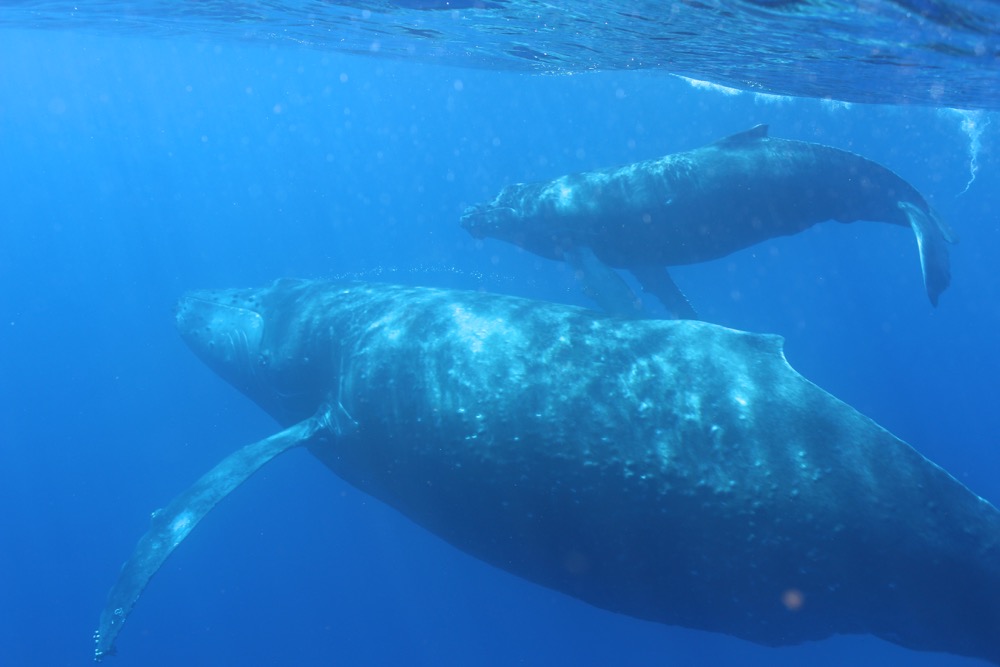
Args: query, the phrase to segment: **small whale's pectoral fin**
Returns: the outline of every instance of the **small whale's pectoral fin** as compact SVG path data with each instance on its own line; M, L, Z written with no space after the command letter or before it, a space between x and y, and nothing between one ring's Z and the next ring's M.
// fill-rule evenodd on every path
M94 636L96 661L115 653L115 641L132 609L149 581L173 551L212 508L263 466L280 454L295 447L312 444L331 435L337 437L354 423L339 404L336 408L325 406L315 416L263 440L247 445L224 459L185 491L173 499L169 505L153 514L150 528L138 543L132 555L122 568L101 614L99 627Z
M566 258L582 282L584 293L609 314L629 318L641 317L643 313L641 301L624 280L615 270L598 259L591 248L584 246L576 246L564 253Z
M940 295L950 284L950 262L946 243L958 240L954 233L932 209L924 209L908 202L902 201L897 204L906 216L916 237L925 287L932 305L936 306Z
M696 312L682 292L674 282L668 271L664 267L649 265L633 267L629 269L637 279L645 291L654 295L671 313L675 319L700 320Z

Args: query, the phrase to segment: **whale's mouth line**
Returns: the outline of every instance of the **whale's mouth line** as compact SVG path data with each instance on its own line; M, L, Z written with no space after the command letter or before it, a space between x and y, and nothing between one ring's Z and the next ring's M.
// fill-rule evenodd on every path
M460 223L462 227L470 231L473 231L481 226L478 220L484 214L486 209L484 205L480 204L467 207L460 217Z
M497 232L513 222L517 216L514 208L503 206L491 206L487 204L479 204L466 208L460 219L460 224L465 229L476 239L481 239Z

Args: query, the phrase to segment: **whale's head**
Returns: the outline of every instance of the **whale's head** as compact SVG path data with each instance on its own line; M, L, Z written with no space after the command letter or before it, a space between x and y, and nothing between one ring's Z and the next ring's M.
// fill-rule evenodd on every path
M576 179L565 177L549 183L512 184L504 187L493 200L468 207L461 217L461 225L476 239L491 238L506 242L543 257L559 261L564 259L566 251L574 247L586 233L586 226L590 223L589 198L578 193Z
M265 323L264 315L254 298L255 290L200 290L186 294L179 300L175 310L176 323L179 331L187 344L205 363L240 390L249 393L253 387L261 361Z
M297 285L306 281L285 280L267 288L204 290L190 292L179 300L175 310L176 325L183 339L204 363L281 422L297 421L303 413L307 416L315 409L316 396L304 394L302 390L310 385L302 360L309 358L309 351L294 346L303 347L298 338L288 336L289 323L287 301L293 301Z
M516 184L504 188L494 200L467 207L461 218L461 225L476 239L491 238L510 243L536 254L553 259L560 259L565 235L560 233L559 221L557 217L539 215L536 207L525 204L525 185Z
M480 239L489 237L512 241L519 231L521 217L513 207L504 205L499 205L495 202L474 205L466 209L461 218L462 227L468 231L474 238Z

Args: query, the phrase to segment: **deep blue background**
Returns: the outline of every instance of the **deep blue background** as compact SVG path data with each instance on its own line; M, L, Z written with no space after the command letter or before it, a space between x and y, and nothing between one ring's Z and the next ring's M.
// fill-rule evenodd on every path
M963 238L953 249L953 283L936 311L926 302L913 237L904 229L871 223L825 224L709 264L674 269L675 278L706 318L735 327L786 335L788 360L803 374L877 420L986 498L1000 502L997 400L1000 256L998 122L985 130L977 180L965 195L969 142L955 114L925 109L827 105L815 100L764 100L699 89L657 73L612 73L554 77L453 69L315 52L183 39L163 41L65 33L4 31L0 37L0 491L2 507L0 578L2 664L81 665L89 661L98 612L122 562L146 527L149 515L226 454L275 430L275 423L194 359L173 330L171 304L189 288L260 285L280 276L325 277L350 275L425 284L488 289L584 304L566 269L495 242L476 243L457 224L465 205L492 197L503 185L643 159L696 146L765 121L775 136L816 141L855 151L891 167L925 193ZM440 665L663 664L860 665L905 659L911 665L962 665L972 661L904 651L870 638L837 639L790 649L767 649L723 636L649 624L594 609L477 563L341 482L305 452L293 452L270 465L212 513L155 577L120 638L117 665Z

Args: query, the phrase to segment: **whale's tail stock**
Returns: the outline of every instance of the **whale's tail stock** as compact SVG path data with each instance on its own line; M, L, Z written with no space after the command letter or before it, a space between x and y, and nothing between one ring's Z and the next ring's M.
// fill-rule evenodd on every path
M940 295L950 284L950 268L949 257L946 243L955 243L959 239L947 223L928 205L921 207L906 201L901 201L897 204L906 216L917 240L922 272L928 296L932 304L936 306Z

